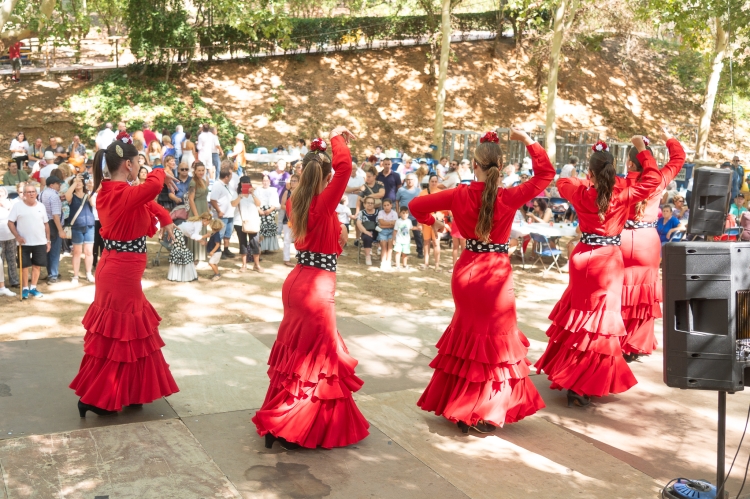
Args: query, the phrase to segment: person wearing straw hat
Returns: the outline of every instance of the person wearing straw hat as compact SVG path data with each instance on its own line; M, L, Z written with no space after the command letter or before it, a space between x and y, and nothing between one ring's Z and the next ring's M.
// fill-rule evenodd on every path
M226 155L228 158L233 160L239 171L240 175L244 175L244 169L246 165L246 149L244 143L245 137L243 133L238 133L236 136L236 143L232 151Z

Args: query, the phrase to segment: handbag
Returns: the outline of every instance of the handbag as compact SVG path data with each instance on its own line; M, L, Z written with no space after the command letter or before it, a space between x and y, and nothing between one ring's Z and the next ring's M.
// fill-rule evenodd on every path
M88 194L85 194L80 206L69 224L64 227L63 228L65 239L72 239L72 226L75 222L81 212L88 197Z
M256 234L260 231L260 216L257 209L251 210L249 214L246 210L242 208L242 202L240 202L240 212L242 219L242 231L247 234L254 236Z
M182 204L177 206L170 212L170 216L174 222L174 220L187 220L188 216L188 212L187 205Z
M363 219L361 219L362 226L366 229L364 230L371 231L375 230L379 227L378 226L376 221L370 220L363 215L362 214ZM374 214L375 217L377 217L378 211L377 209Z

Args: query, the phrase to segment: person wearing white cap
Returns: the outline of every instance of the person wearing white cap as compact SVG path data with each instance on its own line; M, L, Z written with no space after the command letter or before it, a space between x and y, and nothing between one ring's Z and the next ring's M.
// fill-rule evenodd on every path
M46 180L50 175L52 171L58 167L55 163L56 156L54 152L48 150L45 152L43 160L45 164L40 170L39 175L41 180Z
M246 149L244 143L245 137L243 133L238 133L236 136L236 143L232 151L226 156L234 161L240 174L244 174L244 169L246 165Z

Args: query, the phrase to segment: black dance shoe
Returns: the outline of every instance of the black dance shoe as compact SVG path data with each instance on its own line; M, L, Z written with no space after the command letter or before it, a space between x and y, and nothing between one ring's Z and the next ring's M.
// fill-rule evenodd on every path
M638 360L641 355L636 353L633 353L629 354L623 354L624 359L627 363L631 363Z
M269 449L273 447L274 442L278 441L281 447L286 450L295 450L301 447L299 444L287 441L281 437L277 437L273 435L270 432L265 435L265 447Z
M470 427L480 433L490 433L495 431L497 427L484 421L480 421Z
M469 432L469 425L462 421L458 421L457 424L458 428L465 434Z
M117 411L110 411L98 408L92 405L86 404L79 400L78 405L79 414L81 418L86 418L86 411L90 411L100 416L106 416L113 415L117 413Z
M130 404L125 407L132 408L142 408L143 406L143 404Z
M580 395L571 390L567 390L567 406L570 407L574 405L581 407L588 406L591 402L590 397L585 395Z

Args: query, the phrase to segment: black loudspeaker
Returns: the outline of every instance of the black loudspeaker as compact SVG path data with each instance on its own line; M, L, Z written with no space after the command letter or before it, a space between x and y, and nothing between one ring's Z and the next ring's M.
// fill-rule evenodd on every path
M668 386L686 389L716 390L730 392L741 391L745 385L745 370L750 364L750 242L680 242L663 245L664 337L664 381Z
M723 235L729 199L731 193L730 188L732 171L728 169L720 169L708 167L700 167L695 170L692 190L689 207L688 230L690 234L701 235Z

